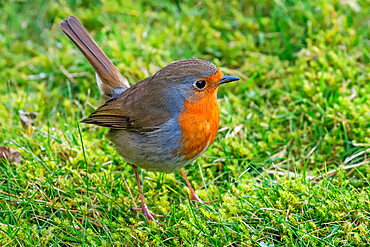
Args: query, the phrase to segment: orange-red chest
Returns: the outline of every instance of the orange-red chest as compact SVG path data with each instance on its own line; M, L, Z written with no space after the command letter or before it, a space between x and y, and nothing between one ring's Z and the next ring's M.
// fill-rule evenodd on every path
M182 112L179 117L179 124L182 131L182 138L180 141L182 147L179 151L180 157L184 157L184 160L189 160L194 158L207 149L213 142L217 134L219 123L219 110L217 102L217 86L209 92L203 97L195 103L185 102Z

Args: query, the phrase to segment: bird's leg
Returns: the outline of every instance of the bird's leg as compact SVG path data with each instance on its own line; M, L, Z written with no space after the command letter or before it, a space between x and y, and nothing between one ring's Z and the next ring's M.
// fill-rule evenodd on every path
M209 204L213 202L211 201L204 201L199 198L195 192L193 188L184 171L181 167L180 170L180 171L182 174L191 192L191 197L189 198L193 201L195 201L195 207L197 207L197 202L199 202L201 204Z
M142 208L135 208L132 210L142 212L147 221L148 222L153 221L159 225L159 226L163 226L153 217L165 217L162 215L157 215L149 211L149 210L146 205L144 195L142 191L142 190L139 177L138 170L136 166L132 165L135 175L139 190L141 199Z

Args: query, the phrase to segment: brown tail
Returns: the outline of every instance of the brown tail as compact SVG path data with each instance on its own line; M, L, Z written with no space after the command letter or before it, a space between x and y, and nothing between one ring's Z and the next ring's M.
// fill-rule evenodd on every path
M99 47L91 37L86 30L79 20L73 16L68 17L59 24L60 27L64 32L74 43L82 53L85 56L96 72L99 78L97 78L98 82L99 89L102 95L107 99L118 96L122 92L129 87L128 81L122 76L118 70Z

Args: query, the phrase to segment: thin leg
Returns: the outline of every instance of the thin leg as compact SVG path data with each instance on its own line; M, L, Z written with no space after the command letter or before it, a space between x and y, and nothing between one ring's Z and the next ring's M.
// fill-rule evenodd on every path
M138 186L139 191L140 193L142 208L134 208L135 211L139 211L142 212L147 221L148 222L153 221L159 225L159 226L163 226L153 217L165 217L162 215L157 215L149 211L149 210L146 205L144 195L142 191L142 190L139 177L138 170L136 166L132 165L135 175Z
M196 201L197 202L199 202L201 204L209 204L213 202L211 201L204 201L199 198L195 192L193 188L184 171L181 167L180 170L180 171L182 174L191 192L191 196L190 199L194 201L195 201L195 207L197 207Z

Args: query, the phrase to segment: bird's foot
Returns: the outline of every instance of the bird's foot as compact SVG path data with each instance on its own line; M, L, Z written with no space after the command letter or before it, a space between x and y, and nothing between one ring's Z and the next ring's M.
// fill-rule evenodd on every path
M165 215L158 215L153 213L145 206L146 207L138 208L133 208L133 210L137 212L141 212L144 216L145 217L147 222L154 221L157 225L162 226L162 224L157 221L154 217L161 218L165 217Z
M214 202L216 202L219 200L208 201L204 201L199 198L196 193L192 193L190 198L193 202L196 208L199 206L197 205L198 203L203 204L210 204Z

